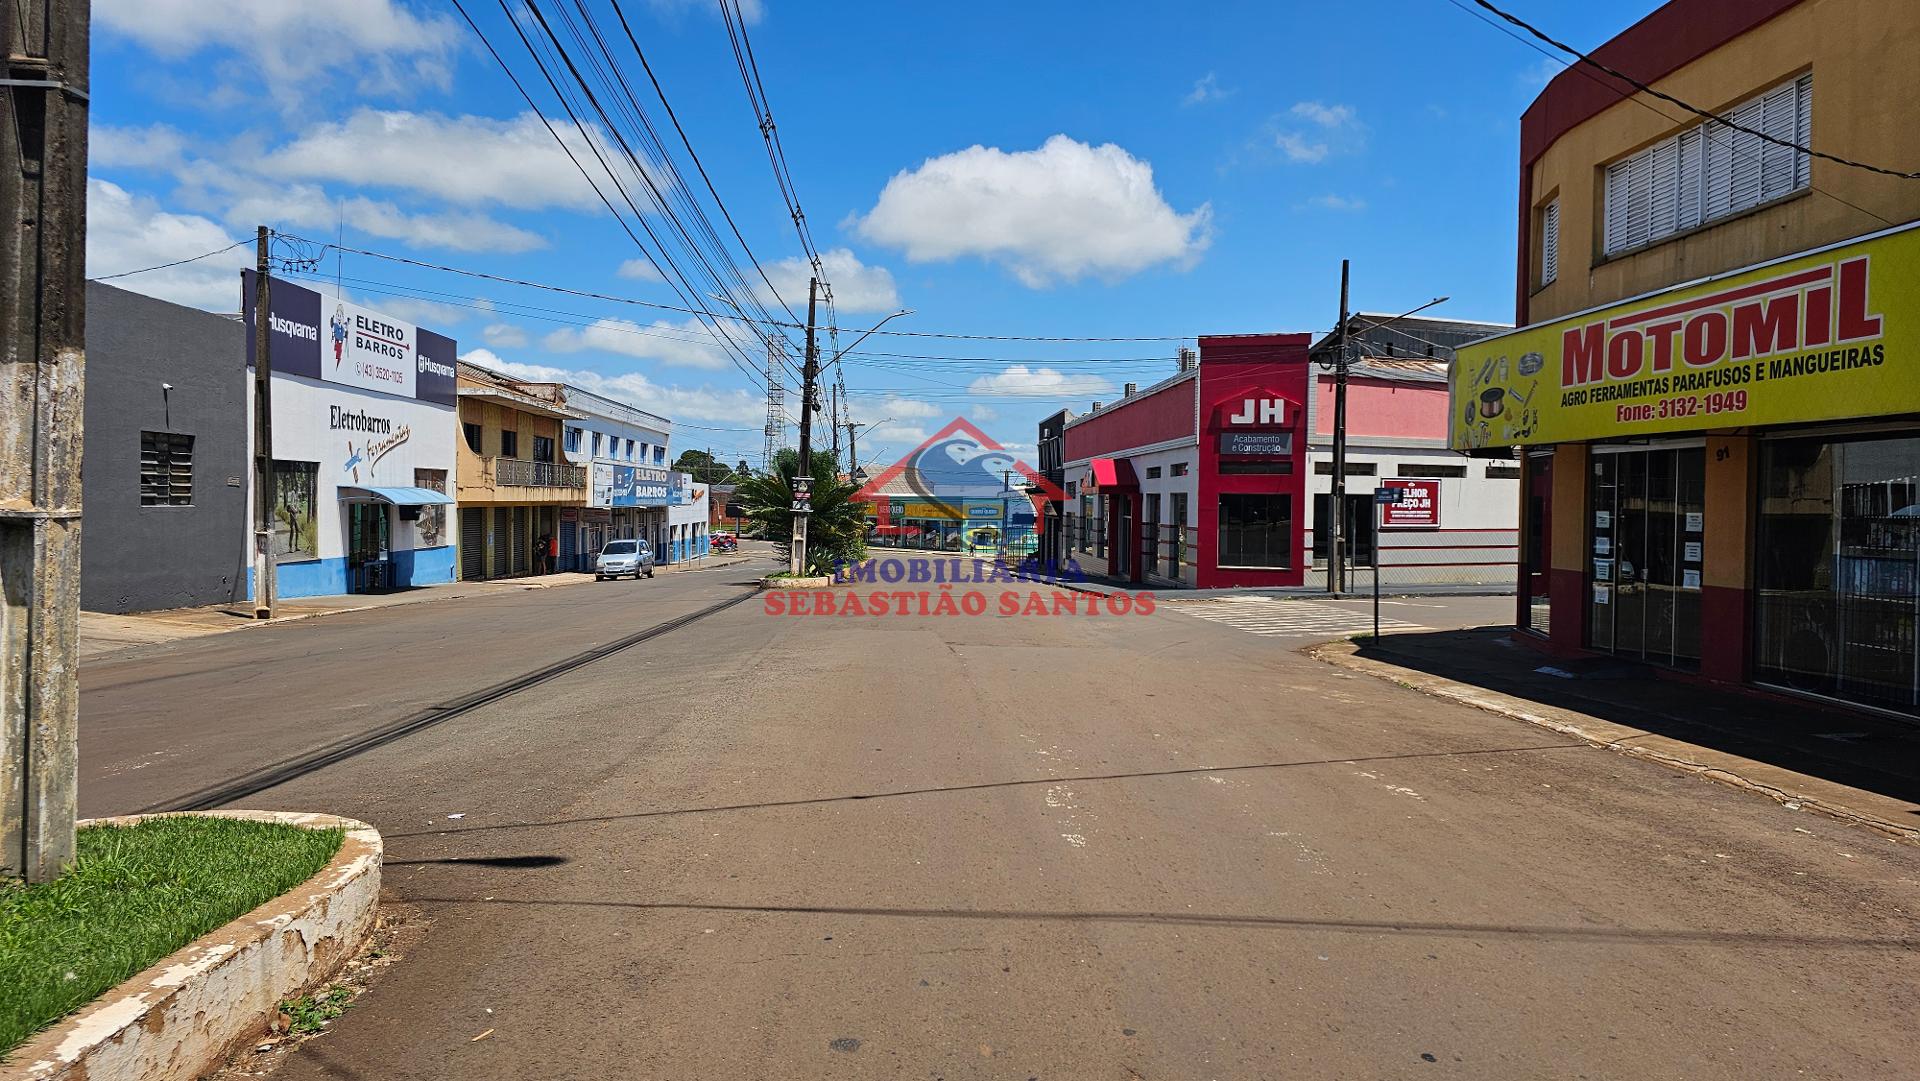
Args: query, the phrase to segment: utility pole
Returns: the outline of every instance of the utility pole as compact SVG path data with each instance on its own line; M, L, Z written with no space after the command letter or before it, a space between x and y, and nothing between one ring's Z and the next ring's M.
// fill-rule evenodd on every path
M0 181L0 392L6 404L0 411L0 877L18 876L33 884L53 879L74 859L78 746L76 653L80 596L85 309L84 251L88 134L88 0L9 4L0 31L7 99L0 107L0 142L10 153Z
M776 335L768 334L765 379L767 390L767 413L764 430L763 457L763 471L770 475L774 470L774 460L784 436L785 417L784 394L784 373L780 359L782 355Z
M1347 537L1345 528L1346 460L1347 437L1346 418L1349 362L1348 353L1348 330L1349 260L1342 260L1339 321L1336 328L1335 377L1335 409L1333 443L1330 550L1328 580L1330 593L1338 595L1345 591Z
M841 402L839 385L837 381L830 389L831 400L830 419L831 443L836 473L839 468L841 443L840 438L841 424L840 420Z
M271 619L277 599L277 576L272 547L274 502L272 458L271 364L270 353L270 231L264 224L257 228L255 290L253 401L254 409L254 533L253 578L254 618Z
M857 453L857 437L856 433L858 425L850 420L843 423L847 433L848 445L848 460L849 464L848 473L850 482L854 480L854 475L859 469L860 460Z
M799 422L799 457L793 483L793 528L790 552L790 573L797 576L803 573L806 565L806 535L810 511L811 461L811 416L819 371L815 324L819 280L810 278L808 312L803 368Z

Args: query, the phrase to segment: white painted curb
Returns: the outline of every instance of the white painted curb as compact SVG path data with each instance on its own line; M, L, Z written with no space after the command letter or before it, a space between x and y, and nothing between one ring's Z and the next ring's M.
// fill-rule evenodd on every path
M0 1081L192 1081L223 1063L236 1049L265 1035L280 1002L329 979L362 945L375 926L383 847L378 832L363 822L329 815L289 812L212 811L201 814L348 831L339 850L328 864L302 884L164 958L11 1052L0 1069ZM91 820L81 825L128 825L156 815L136 815Z

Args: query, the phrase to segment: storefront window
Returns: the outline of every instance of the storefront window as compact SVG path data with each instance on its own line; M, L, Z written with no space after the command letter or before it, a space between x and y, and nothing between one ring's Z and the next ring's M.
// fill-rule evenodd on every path
M1589 642L1591 648L1687 668L1698 663L1700 652L1700 599L1704 536L1705 455L1701 447L1594 454L1592 462L1588 573L1591 587Z
M1551 453L1537 453L1527 456L1526 463L1527 497L1524 504L1520 584L1526 604L1526 628L1537 634L1546 635L1550 632L1550 558L1552 473L1554 459Z
M274 498L273 515L273 552L276 563L318 559L317 548L316 491L318 462L274 460L272 464Z
M1287 569L1291 567L1291 497L1287 495L1255 494L1224 494L1219 497L1219 566Z
M1755 672L1759 679L1792 688L1910 712L1920 712L1920 645L1915 636L1920 617L1920 438L1772 441L1763 445L1756 554Z

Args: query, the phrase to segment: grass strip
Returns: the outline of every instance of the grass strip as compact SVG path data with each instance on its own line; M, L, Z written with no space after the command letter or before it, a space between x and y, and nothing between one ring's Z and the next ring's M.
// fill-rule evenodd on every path
M285 824L200 816L153 818L131 826L94 826L79 831L75 864L57 880L32 886L0 881L0 1055L177 949L291 889L322 869L338 850L345 832L338 829L315 830Z

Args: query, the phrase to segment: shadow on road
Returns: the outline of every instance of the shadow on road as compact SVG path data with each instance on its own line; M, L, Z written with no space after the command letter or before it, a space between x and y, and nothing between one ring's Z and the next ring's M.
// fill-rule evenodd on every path
M1547 706L1624 725L1912 803L1920 801L1920 723L1909 723L1784 695L1774 696L1687 681L1657 667L1614 658L1556 659L1513 640L1510 628L1481 628L1356 639L1359 656Z
M1588 744L1571 740L1561 743L1495 748L1482 748L1329 759L1242 764L1094 775L1090 774L1052 775L1044 777L914 789L687 808L671 808L611 815L465 826L455 829L440 829L383 834L389 840L417 837L447 837L463 834L519 829L540 829L699 814L725 813L966 792L1039 785L1074 784L1232 772L1487 755L1591 749Z
M1347 920L1280 916L1151 912L924 908L739 904L684 902L640 902L568 899L423 897L409 895L409 904L496 905L609 908L635 910L878 917L888 918L1063 922L1094 922L1185 927L1213 927L1356 934L1473 939L1507 937L1606 945L1840 949L1909 951L1920 947L1920 937L1790 934L1769 932L1641 928L1567 927L1441 922Z

